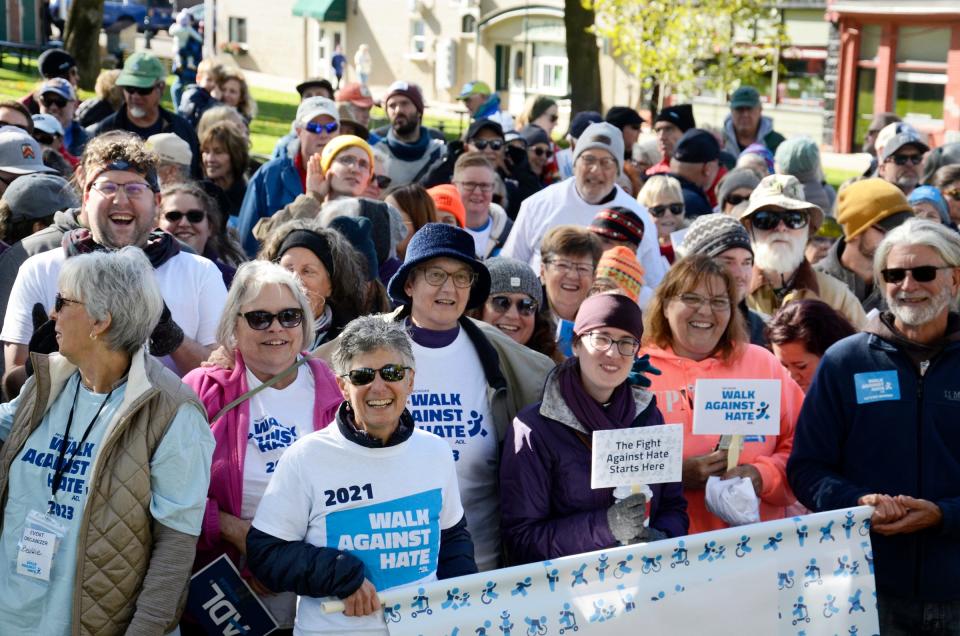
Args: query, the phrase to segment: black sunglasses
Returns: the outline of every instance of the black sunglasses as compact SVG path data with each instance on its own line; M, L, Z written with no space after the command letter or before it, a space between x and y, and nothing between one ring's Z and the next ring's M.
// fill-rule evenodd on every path
M67 105L68 101L61 96L54 94L43 94L41 97L41 102L44 107L48 108L52 106L55 106L62 109Z
M340 376L348 378L351 383L356 386L363 386L372 383L378 373L385 382L397 382L403 380L409 367L397 364L387 364L379 369L375 369L366 367L354 369Z
M250 328L258 331L268 329L276 318L282 328L294 328L301 324L303 317L303 311L298 308L287 308L276 313L272 313L262 310L255 310L237 314L247 319L246 321Z
M725 202L727 204L735 206L749 200L749 195L745 196L736 194L731 194L726 197Z
M684 213L684 203L675 203L672 204L652 206L647 209L653 217L660 218L668 211L674 215L680 215Z
M536 302L529 298L523 298L519 299L514 303L509 297L497 295L489 298L488 302L492 310L499 314L504 314L508 312L511 306L515 305L520 316L532 316L537 310L538 306Z
M881 270L881 276L886 283L895 284L901 284L905 279L908 271L914 280L919 283L924 283L933 281L937 275L937 271L943 269L954 269L954 266L939 266L926 265L909 268L890 268Z
M150 95L154 90L157 86L145 87L141 87L123 86L122 89L125 92L131 94L135 94L143 96Z
M377 185L380 189L384 189L390 186L392 182L392 177L385 175L375 175L374 179L375 179Z
M58 292L55 297L54 309L57 313L61 312L65 304L69 303L78 304L83 304L83 302L77 300L69 299L64 297Z
M164 218L171 223L177 223L184 217L186 217L187 221L194 224L202 222L206 216L206 213L202 210L196 209L192 209L185 212L183 212L176 210L169 211L164 213Z
M553 155L553 151L549 149L545 149L541 147L535 147L531 149L538 157L545 155L549 160Z
M915 166L920 164L923 159L922 155L901 155L895 154L888 158L888 161L891 161L898 166L905 166L908 162Z
M787 228L795 230L805 227L809 221L809 217L806 211L790 211L776 212L768 210L763 210L754 214L751 219L752 226L758 229L764 231L774 230L782 221Z
M489 140L479 139L474 139L469 142L480 151L485 150L488 146L492 151L497 151L501 150L505 142L500 139L493 139Z

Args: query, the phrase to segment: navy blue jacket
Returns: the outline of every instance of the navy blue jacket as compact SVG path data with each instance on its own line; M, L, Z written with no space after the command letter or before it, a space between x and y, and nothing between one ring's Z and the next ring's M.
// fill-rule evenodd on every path
M670 175L678 180L681 186L686 218L691 219L714 212L705 193L701 187L686 179L678 175L670 173Z
M292 159L287 157L273 159L263 165L256 171L248 182L246 192L238 216L238 234L244 249L252 259L259 249L259 243L253 235L253 229L260 219L271 216L296 199L304 190L299 173Z
M792 453L787 466L788 481L799 501L815 512L856 506L859 498L867 494L907 495L935 502L943 512L942 525L915 533L889 536L871 534L875 560L875 576L878 590L892 596L929 601L960 600L960 342L952 341L931 359L923 375L905 348L887 328L875 319L867 329L875 333L860 333L836 343L824 354L805 401L797 424Z
M268 589L276 592L289 591L302 595L315 597L336 596L342 599L348 597L362 585L364 578L364 563L350 553L332 548L316 546L303 541L286 541L263 532L251 526L247 536L247 566ZM466 520L463 516L456 525L441 531L437 573L438 580L477 573L472 540L466 526ZM386 444L360 433L347 420L347 403L343 403L337 413L336 424L345 438L365 447L390 447L406 441L416 429L411 416L405 409L398 427Z

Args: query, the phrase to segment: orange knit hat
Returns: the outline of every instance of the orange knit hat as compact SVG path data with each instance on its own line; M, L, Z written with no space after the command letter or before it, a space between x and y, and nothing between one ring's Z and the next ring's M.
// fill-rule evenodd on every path
M459 227L464 228L466 225L466 212L458 190L453 184L443 184L428 189L427 192L433 200L438 211L446 212L452 214L458 221Z
M598 264L596 272L597 277L606 277L616 282L622 292L636 302L639 297L640 291L643 284L644 269L637 259L635 252L624 246L618 246L604 252Z

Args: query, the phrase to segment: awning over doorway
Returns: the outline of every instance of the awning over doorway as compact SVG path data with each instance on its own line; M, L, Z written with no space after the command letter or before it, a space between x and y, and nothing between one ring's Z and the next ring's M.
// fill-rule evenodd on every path
M293 15L314 18L322 22L336 22L345 23L347 16L347 0L297 0L292 11Z

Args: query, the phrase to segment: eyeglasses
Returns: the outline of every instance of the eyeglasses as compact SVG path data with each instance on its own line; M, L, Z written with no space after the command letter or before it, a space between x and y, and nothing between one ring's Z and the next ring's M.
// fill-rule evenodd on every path
M925 265L909 268L889 268L881 270L881 276L886 283L895 284L899 284L904 281L908 272L910 273L914 281L921 283L931 282L936 278L938 270L945 269L954 269L954 266L939 266Z
M373 382L377 374L386 382L399 382L405 378L407 370L411 370L411 367L395 364L387 364L379 369L375 369L366 367L354 369L339 377L348 378L351 383L356 386L362 386L367 385Z
M252 329L260 331L268 329L276 318L282 328L293 328L299 326L303 319L303 311L298 308L289 308L283 309L276 313L272 313L262 310L254 310L243 313L238 313L238 315L244 317L249 327Z
M943 192L944 195L954 200L955 201L960 202L960 189L955 188Z
M892 162L899 166L903 166L909 163L915 166L919 165L923 159L922 155L918 154L910 155L895 154L887 158L887 162Z
M374 179L377 185L381 189L385 189L390 186L392 182L392 178L386 175L375 175Z
M340 154L333 160L337 163L351 169L356 168L362 171L370 172L371 166L370 162L366 159L353 156Z
M675 204L658 205L649 207L648 210L653 217L660 218L668 211L674 215L682 215L684 212L684 203L673 203Z
M61 109L66 107L68 100L59 95L47 93L41 96L41 103L45 108L49 108L55 106Z
M318 134L325 132L331 134L337 131L339 127L339 123L335 121L323 124L316 122L309 122L304 125L304 129L311 133Z
M176 210L172 210L164 213L165 220L171 223L178 223L182 218L186 217L187 221L194 224L202 222L206 216L205 210L193 209L184 212Z
M494 187L494 183L466 182L455 182L467 192L472 192L479 189L482 193L488 193L493 191Z
M731 308L731 303L729 298L725 296L716 296L707 298L694 293L684 293L676 296L683 304L692 309L698 310L706 304L714 311L727 311Z
M439 287L443 286L449 277L452 279L454 286L461 289L465 289L471 287L477 279L477 273L470 271L462 270L452 273L450 273L438 267L432 267L420 270L423 274L425 281L432 286Z
M782 221L787 228L795 230L807 226L809 219L807 212L801 210L797 211L790 211L776 212L768 210L763 210L754 214L751 219L752 226L763 231L775 230Z
M32 136L39 144L44 145L49 145L53 144L55 140L55 136L51 134L35 129Z
M522 316L530 316L536 313L538 306L536 302L529 298L521 298L513 302L508 296L491 296L487 302L491 310L499 314L504 314L508 312L512 306L516 306L518 314Z
M498 151L502 149L505 142L500 139L493 139L489 140L479 139L472 139L469 143L474 146L480 151L482 151L489 147L492 151Z
M559 116L556 114L554 114L549 116L549 118L552 123L556 123L559 119Z
M551 259L543 262L550 268L564 276L572 273L579 277L592 277L595 271L595 266L582 263L575 263L570 261L555 259Z
M553 155L553 150L547 149L540 147L535 147L530 149L536 156L540 157L545 155L549 160Z
M150 95L155 89L156 85L148 87L141 87L123 86L122 89L126 93L139 95L144 96Z
M608 335L597 332L590 332L586 335L589 340L592 348L599 352L606 352L615 344L618 352L621 356L628 357L634 357L640 348L640 342L634 338L624 338L619 340L615 340Z
M749 196L745 196L736 194L731 194L726 197L724 203L730 205L735 206L749 200Z
M142 182L131 182L120 184L108 181L103 181L92 184L90 188L95 190L106 198L112 199L122 190L128 199L134 199L141 198L154 190L146 183Z
M81 301L70 299L64 297L58 292L55 297L54 309L57 313L61 312L65 304L70 303L83 305L84 303Z
M599 166L602 170L607 171L617 166L617 161L610 157L606 157L600 158L588 155L582 155L578 158L585 166L588 169Z

